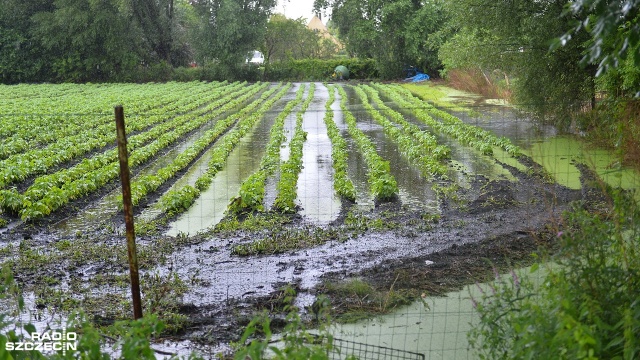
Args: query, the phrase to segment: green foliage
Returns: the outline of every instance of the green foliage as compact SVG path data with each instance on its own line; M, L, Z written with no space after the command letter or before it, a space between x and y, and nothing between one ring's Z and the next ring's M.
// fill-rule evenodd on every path
M177 213L182 212L188 209L193 203L200 194L199 190L191 186L186 186L181 189L177 191L175 190L170 191L163 195L160 201L164 212L171 216Z
M136 53L136 46L140 44L135 37L136 32L132 23L128 21L117 1L59 0L54 2L55 10L51 12L39 12L32 17L32 21L36 25L32 31L40 40L48 53L48 57L57 80L66 82L103 81L134 69L141 59Z
M579 19L571 23L571 27L555 41L554 47L564 46L583 30L589 33L592 39L582 59L582 63L598 63L598 74L617 67L629 59L634 59L635 67L640 66L640 60L637 56L640 43L640 1L636 0L625 1L619 0L612 1L596 0L580 0L566 3L566 12Z
M497 70L517 79L513 84L514 100L525 109L532 111L541 118L555 120L558 125L566 128L570 124L572 115L583 108L585 102L590 101L595 94L594 80L595 67L582 67L578 64L583 55L588 37L584 34L578 35L573 43L549 53L549 41L570 29L571 17L563 13L565 1L551 0L529 2L521 1L498 2L487 0L464 0L449 3L454 23L458 30L455 36L441 48L440 57L449 69L459 66L470 69L479 69L485 73Z
M296 19L298 20L287 19L284 15L278 14L272 15L267 24L264 44L260 48L265 57L266 65L268 69L270 63L280 61L296 60L312 58L329 57L332 54L322 53L322 38L320 34L308 28L304 19Z
M286 213L295 213L296 209L295 200L297 196L297 183L299 174L302 167L303 146L306 139L307 134L303 129L303 116L314 97L315 84L311 82L307 98L296 115L296 124L293 136L289 144L290 153L287 161L280 166L280 179L276 187L278 194L273 205L276 210Z
M270 132L270 138L266 152L261 161L261 165L260 169L243 182L239 191L239 195L231 200L228 209L231 213L239 213L265 210L263 205L264 193L264 187L266 179L276 170L280 162L280 147L286 138L283 133L284 129L284 122L287 116L292 112L293 108L301 102L304 93L305 85L302 84L296 94L296 98L288 103L276 118Z
M437 50L442 42L449 36L446 24L449 19L442 1L421 2L412 0L391 1L387 0L346 0L344 1L316 1L316 8L331 8L332 22L337 28L340 39L345 43L347 52L352 56L374 59L381 78L387 79L401 77L404 66L417 65L426 71L435 72L441 67L437 57Z
M265 80L274 81L284 80L289 81L325 81L331 78L335 68L340 65L346 66L349 70L351 79L370 79L378 77L375 61L370 59L361 59L352 58L348 59L339 59L329 60L311 59L286 61L270 63L266 69L264 74Z
M341 135L339 130L333 119L334 113L331 106L335 100L335 89L333 85L328 86L329 98L325 106L325 114L324 121L327 128L327 132L332 144L332 157L334 172L334 188L338 195L354 203L356 196L355 188L352 181L347 177L347 164L348 158L347 143Z
M194 30L194 45L197 52L196 57L199 63L203 64L216 63L220 65L227 77L233 76L233 73L243 66L247 52L258 49L264 38L269 12L275 5L275 0L205 0L193 4L200 19L197 26Z
M479 127L468 124L445 111L439 109L424 101L422 101L413 96L408 90L396 85L386 85L374 84L375 88L379 89L398 104L410 110L416 118L422 121L432 129L441 133L447 134L464 144L475 148L485 154L490 156L493 152L493 145L503 149L511 155L516 156L520 154L520 149L516 146L508 139L504 137L497 137L492 133ZM446 156L446 149L436 147L433 151L437 154L444 153L439 156ZM435 120L431 115L436 116L440 121Z
M265 314L255 317L246 328L239 343L239 347L234 355L234 359L239 360L251 359L256 360L267 357L279 360L323 360L329 358L329 352L332 348L333 336L327 331L330 324L329 319L320 323L320 332L317 336L309 333L299 314L299 309L292 304L295 298L295 291L289 287L285 288L284 310L288 312L286 319L287 324L280 334L282 347L269 345L272 341L273 333L271 329L271 321ZM317 302L319 307L317 313L327 313L329 304L325 297L325 301ZM262 338L254 338L249 344L245 345L252 337L256 337L259 333Z
M446 177L447 167L441 162L449 157L450 149L446 146L442 145L438 145L435 136L426 131L422 131L417 125L410 123L404 119L403 115L385 105L378 95L377 91L368 86L362 86L355 89L361 99L362 103L365 108L372 116L374 120L383 126L385 134L392 138L398 145L400 150L409 160L418 165L421 171L428 179L437 176L442 177ZM367 93L373 101L377 108L375 108L368 102Z
M209 162L207 171L198 178L195 183L197 192L193 200L190 200L192 191L183 189L191 187L187 186L179 191L182 192L186 191L177 202L189 203L189 206L178 209L172 209L163 206L164 211L171 215L187 210L200 193L208 188L213 180L213 178L223 167L229 155L241 139L252 130L255 125L273 105L277 101L287 92L291 85L289 84L280 89L278 93L271 97L280 87L275 87L263 93L258 101L255 101L246 107L240 112L229 117L234 120L240 119L234 128L226 133L223 138L219 140L213 150L211 158ZM248 204L257 201L262 198L255 196L257 189L248 190L246 188L240 190L240 198L235 201L239 204ZM171 193L166 193L161 199L161 203L167 198L172 197ZM257 109L255 108L261 103L263 104Z
M635 359L640 353L640 309L637 304L640 291L640 232L639 209L633 198L616 189L613 194L613 206L607 214L591 214L578 205L566 215L566 230L557 233L561 244L559 254L553 260L559 266L548 267L544 281L536 288L527 276L518 277L514 272L509 280L500 280L495 284L491 293L485 293L477 303L477 309L480 315L480 323L469 334L472 345L483 359L559 358L576 359Z
M371 141L357 126L356 120L352 113L347 109L347 95L345 91L342 87L337 87L341 98L341 107L343 112L344 120L347 125L347 130L358 146L366 161L368 170L367 174L370 190L375 199L379 201L388 201L396 198L399 190L395 179L390 173L390 167L389 162L384 160L377 154L376 149Z

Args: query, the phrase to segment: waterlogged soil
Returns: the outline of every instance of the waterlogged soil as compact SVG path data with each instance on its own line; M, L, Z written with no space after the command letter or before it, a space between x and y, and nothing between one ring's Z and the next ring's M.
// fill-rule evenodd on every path
M525 174L507 166L519 181L492 181L482 176L469 178L470 188L460 190L459 199L441 201L438 215L425 211L416 211L398 201L382 204L368 211L343 203L340 216L330 224L319 227L294 216L270 228L226 231L222 230L189 238L141 235L138 240L144 283L152 283L153 277L166 280L163 286L170 286L172 276L178 276L186 288L177 298L171 300L176 290L143 286L143 296L165 296L170 304L165 310L185 316L185 320L171 337L177 343L188 340L190 345L205 353L226 348L218 346L238 339L243 328L256 313L265 310L275 315L274 327L282 326L284 320L282 286L291 285L300 295L296 303L305 314L317 294L326 293L331 298L333 315L349 314L359 304L367 303L348 294L331 293L332 285L360 279L382 293L391 289L404 296L398 304L409 303L422 294L437 295L492 276L494 267L499 269L532 262L532 253L552 247L560 225L561 212L568 209L569 203L593 193L574 190L548 182L534 172ZM56 312L70 302L84 309L99 323L108 324L127 315L126 252L122 235L97 232L70 239L55 232L29 233L25 231L8 235L16 245L11 251L18 280L27 291L36 293L33 311ZM233 255L234 247L261 239L280 238L284 240L302 232L308 244L301 242L297 248L249 256ZM153 299L145 298L145 305L150 306ZM365 309L376 312L370 303ZM53 256L49 264L44 257ZM165 349L177 348L164 344Z
M224 219L217 227L192 236L163 234L173 226L165 222L146 223L137 229L138 254L141 269L144 310L156 312L170 324L170 332L157 342L164 350L198 349L205 357L228 349L229 342L238 340L243 330L256 313L267 311L274 317L272 324L276 329L285 323L283 287L288 285L297 291L296 305L300 307L305 321L313 322L309 307L319 294L327 294L331 301L331 313L345 320L355 312L377 313L392 310L394 306L411 303L422 295L439 295L493 277L494 271L531 263L535 252L552 251L557 233L562 230L561 214L577 200L595 209L605 200L593 185L594 174L585 166L577 166L580 184L590 191L558 184L543 167L526 156L519 158L517 167L495 160L479 161L499 168L509 176L494 176L476 171L459 158L466 185L445 197L436 197L430 183L424 181L374 123L362 120L360 126L369 135L385 158L391 159L392 171L403 191L395 201L375 205L368 192L363 158L355 151L349 151L349 174L357 189L356 204L332 197L330 152L324 135L323 112L324 102L318 101L304 118L308 144L313 144L313 152L305 148L304 167L298 189L309 199L301 199L306 213L285 216L269 213ZM110 217L106 225L87 227L73 233L51 226L21 225L1 234L0 261L11 264L17 281L30 296L29 310L41 317L52 317L79 307L98 324L107 325L130 316L127 255L121 219ZM393 306L383 309L368 297L337 289L355 279L365 282L375 293L395 293ZM237 184L252 172L240 166L252 158L255 165L261 158L248 150L249 143L243 142L229 157ZM268 126L258 125L252 136L256 143L268 141ZM344 132L345 125L337 112L334 119L351 148L356 146ZM325 87L317 84L316 93L327 96ZM314 194L328 198L314 204ZM273 121L274 114L263 120L265 124ZM463 154L465 150L459 147L454 153ZM358 102L350 98L351 105L356 107Z

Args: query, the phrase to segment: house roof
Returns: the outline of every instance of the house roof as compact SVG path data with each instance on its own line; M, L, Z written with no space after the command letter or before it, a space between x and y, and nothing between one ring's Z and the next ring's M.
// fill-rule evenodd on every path
M319 32L322 37L330 39L341 49L342 45L334 36L330 34L327 28L322 22L318 16L314 15L307 25L308 28L317 32Z

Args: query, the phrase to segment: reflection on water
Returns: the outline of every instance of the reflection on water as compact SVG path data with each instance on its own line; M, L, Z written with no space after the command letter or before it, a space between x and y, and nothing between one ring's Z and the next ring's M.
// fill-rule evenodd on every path
M298 201L302 208L301 214L318 224L326 224L336 219L341 209L341 202L335 193L333 185L333 169L331 153L331 144L324 121L325 111L324 107L329 95L326 86L316 82L315 96L303 118L303 130L308 133L303 149L303 166L298 180L297 189Z
M119 208L122 204L120 197L122 193L121 187L119 187L76 214L56 224L56 228L67 234L72 234L78 231L95 231L99 225L117 213ZM135 169L138 173L131 179L134 181L141 176L156 174L161 169L171 163L179 154L183 152L197 141L206 132L215 126L216 121L212 121L197 130L183 142L160 156L156 160L140 170Z
M227 159L225 167L217 173L208 189L204 191L187 212L181 214L177 220L171 223L167 235L176 235L180 233L194 234L218 223L223 217L230 199L237 195L243 181L260 168L261 159L265 152L269 137L269 132L277 114L270 111L254 130L240 140ZM283 101L287 101L282 99L276 105Z

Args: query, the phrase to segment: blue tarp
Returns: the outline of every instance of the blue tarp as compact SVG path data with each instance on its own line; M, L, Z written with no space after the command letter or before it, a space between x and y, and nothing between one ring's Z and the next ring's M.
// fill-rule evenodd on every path
M421 73L417 73L415 76L406 78L404 81L417 82L425 81L430 79L429 75Z

